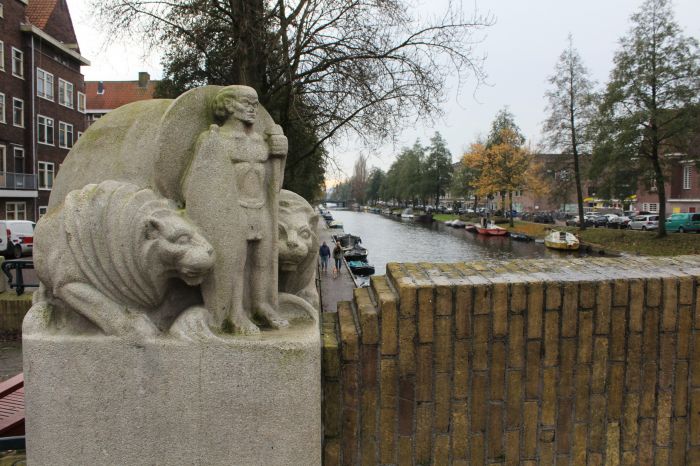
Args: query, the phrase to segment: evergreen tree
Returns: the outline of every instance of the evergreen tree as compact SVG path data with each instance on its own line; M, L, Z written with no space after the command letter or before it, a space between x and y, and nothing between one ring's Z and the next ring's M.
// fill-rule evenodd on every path
M674 18L670 2L666 0L646 0L638 11L631 18L633 25L631 30L621 41L621 46L614 58L614 66L600 110L598 146L596 157L597 166L615 164L619 166L627 164L635 165L640 175L650 173L655 183L658 195L660 219L658 233L659 238L665 236L666 198L665 185L666 163L665 156L672 153L687 153L688 148L681 145L689 139L689 133L697 131L697 127L693 125L698 102L700 101L700 57L698 53L698 43L695 39L684 36ZM607 154L600 152L603 147L611 152Z

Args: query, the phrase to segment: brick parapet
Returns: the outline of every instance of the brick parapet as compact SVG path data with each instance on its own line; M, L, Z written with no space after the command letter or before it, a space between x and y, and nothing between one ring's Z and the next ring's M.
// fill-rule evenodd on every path
M339 304L338 324L324 326L324 409L326 426L326 464L622 464L690 464L700 457L700 294L700 256L683 256L674 258L652 258L486 261L455 264L388 264L386 277L373 277L370 288L355 291L354 303ZM325 357L326 343L339 360Z

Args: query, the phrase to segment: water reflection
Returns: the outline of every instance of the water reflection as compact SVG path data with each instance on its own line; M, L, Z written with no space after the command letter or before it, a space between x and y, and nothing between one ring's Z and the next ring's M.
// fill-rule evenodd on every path
M570 253L551 250L533 242L518 242L506 237L486 236L468 232L462 228L452 228L435 221L430 225L416 223L412 221L390 218L377 214L362 212L332 210L335 219L343 222L344 232L362 237L362 245L369 250L368 261L375 266L375 274L380 275L385 274L385 265L389 262L455 262L488 259L559 257L567 257Z

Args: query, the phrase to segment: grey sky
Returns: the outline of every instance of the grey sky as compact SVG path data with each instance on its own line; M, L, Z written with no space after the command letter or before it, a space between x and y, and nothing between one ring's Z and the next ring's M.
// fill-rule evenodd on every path
M463 88L460 97L452 90L445 105L445 117L434 126L418 125L403 132L396 147L386 146L370 154L369 165L387 169L402 146L411 145L418 137L425 145L436 130L444 135L455 161L478 135L486 133L496 112L506 105L515 116L516 121L531 142L536 143L541 139L540 129L544 116L546 81L566 43L567 34L572 33L574 42L593 78L601 85L606 82L619 39L630 29L629 16L641 6L642 0L479 0L473 3L467 0L463 4L467 10L474 4L483 12L493 13L497 23L486 30L486 38L477 50L488 55L485 65L488 83L475 90L473 80ZM136 79L138 71L149 71L154 79L161 76L158 56L145 57L138 44L105 43L105 39L95 29L86 0L68 0L74 21L82 54L92 61L93 66L82 68L87 80ZM687 35L700 38L700 0L674 0L674 7L677 20ZM340 178L351 173L353 162L362 149L350 141L330 149L343 172L330 171L330 178ZM416 1L418 10L423 14L443 11L448 0Z

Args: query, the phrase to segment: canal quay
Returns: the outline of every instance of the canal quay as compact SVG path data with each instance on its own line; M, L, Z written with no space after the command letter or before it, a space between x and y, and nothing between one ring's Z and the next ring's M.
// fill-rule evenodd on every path
M384 275L386 264L392 262L445 262L449 263L475 260L494 259L537 258L550 257L555 258L580 257L586 253L550 250L540 243L515 241L508 237L487 236L469 232L462 228L452 228L440 222L429 224L418 223L408 219L402 219L374 213L330 209L334 219L343 223L343 232L361 237L363 247L368 250L368 262L375 267L375 275ZM342 230L329 230L334 233Z

